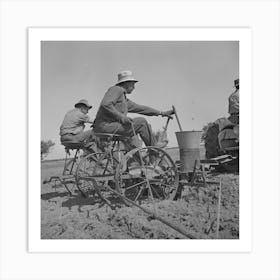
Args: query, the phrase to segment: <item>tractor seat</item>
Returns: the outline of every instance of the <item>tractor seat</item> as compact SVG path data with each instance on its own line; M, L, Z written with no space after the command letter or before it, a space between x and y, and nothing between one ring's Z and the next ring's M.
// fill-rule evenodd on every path
M101 140L112 141L123 141L131 139L129 138L131 137L127 137L122 135L117 134L101 133L94 133L95 136Z
M84 144L80 142L78 142L64 141L60 143L64 146L65 146L65 149L70 150L78 149L78 150L83 148L84 146Z

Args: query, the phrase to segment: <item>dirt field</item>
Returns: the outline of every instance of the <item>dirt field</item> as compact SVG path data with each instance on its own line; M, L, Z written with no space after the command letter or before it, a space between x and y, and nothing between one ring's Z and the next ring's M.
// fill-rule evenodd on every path
M106 192L106 196L116 209L112 209L96 195L89 198L83 198L76 189L74 185L70 185L74 196L69 196L64 187L59 185L41 184L41 239L179 239L187 237L157 220L135 207L128 207L115 195ZM190 187L182 184L182 197L175 201L161 201L154 204L142 204L142 206L157 212L157 214L171 222L172 224L177 225L196 238L203 239L211 239L216 238L218 193L218 184L209 183L206 187L201 185ZM219 235L219 239L234 239L239 238L239 174L209 174L206 181L219 183L222 179L221 205ZM63 165L62 161L43 162L41 168L42 182L51 176L58 175L62 172ZM178 149L168 151L175 160L179 159Z

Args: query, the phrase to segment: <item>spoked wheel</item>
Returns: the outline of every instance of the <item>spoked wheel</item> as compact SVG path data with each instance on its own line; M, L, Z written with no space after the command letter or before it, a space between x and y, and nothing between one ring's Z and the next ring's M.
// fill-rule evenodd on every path
M87 156L81 160L77 168L76 177L77 187L81 193L85 197L87 197L96 190L100 195L100 191L107 183L114 181L116 170L118 163L118 161L113 154L109 153L94 153Z
M173 200L175 197L179 183L179 176L176 165L168 154L162 149L155 147L146 147L142 148L137 148L127 153L120 164L116 174L116 180L117 190L126 198L134 202L139 203L144 200L150 200L154 201L159 200L166 200L164 199ZM129 204L129 200L123 199L127 205Z

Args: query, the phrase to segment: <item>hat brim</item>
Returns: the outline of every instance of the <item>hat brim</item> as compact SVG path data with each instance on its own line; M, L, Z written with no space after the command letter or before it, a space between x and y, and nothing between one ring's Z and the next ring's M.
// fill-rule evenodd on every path
M131 79L124 79L119 81L115 84L117 85L125 82L133 82L137 83L138 81L139 80Z
M77 105L81 104L86 106L87 108L91 109L93 107L90 105L88 105L84 103L77 103L73 106L77 107Z

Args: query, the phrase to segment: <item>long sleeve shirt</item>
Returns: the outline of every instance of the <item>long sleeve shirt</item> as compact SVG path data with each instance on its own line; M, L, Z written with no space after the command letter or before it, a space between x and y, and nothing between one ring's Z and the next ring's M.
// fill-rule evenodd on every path
M229 97L229 111L228 111L230 115L233 114L239 114L239 89L236 90L236 91L232 93Z
M67 134L75 134L75 135L82 132L84 130L85 124L86 123L92 123L92 121L88 115L83 113L79 109L75 108L67 112L62 123L60 127L60 134L61 136Z
M95 124L99 124L105 122L122 122L125 117L126 117L128 112L141 114L149 116L156 116L160 114L160 111L147 106L140 105L133 102L126 97L126 93L125 89L119 86L113 86L109 88L101 102L100 106L95 119Z

